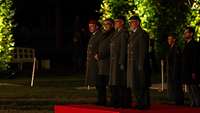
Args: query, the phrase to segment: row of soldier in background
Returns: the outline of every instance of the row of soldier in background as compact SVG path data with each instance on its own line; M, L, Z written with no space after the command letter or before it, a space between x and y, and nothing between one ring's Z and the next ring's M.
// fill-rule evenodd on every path
M132 104L132 92L136 100L134 108L139 109L150 109L150 95L149 88L151 85L151 70L149 54L149 36L147 32L141 28L140 24L141 20L138 16L132 16L129 20L130 33L125 26L126 19L122 16L118 16L120 17L113 19L107 19L103 21L103 28L102 32L99 27L99 23L95 20L89 21L89 31L91 32L91 36L88 43L87 51L86 74L86 84L92 86L93 84L96 88L97 94L97 105L107 105L106 90L106 86L109 86L111 93L111 100L109 104L110 106L115 107L129 108L133 107ZM196 107L200 106L199 89L198 66L200 59L198 53L199 45L193 40L194 29L190 27L187 27L184 33L184 38L186 42L183 52L179 51L178 47L176 43L176 36L173 34L169 34L168 39L169 49L169 53L167 57L168 65L168 86L169 98L176 102L176 105L184 105L184 97L182 89L182 84L187 84L189 91L191 102L191 106Z
M181 50L177 43L177 35L174 33L169 34L168 36L169 52L168 50L167 61L167 80L168 96L171 100L175 101L177 105L182 105L184 104L184 100L183 85L184 85L188 86L186 87L188 92L190 101L190 105L193 107L200 107L200 85L199 87L200 79L200 52L199 54L200 48L200 44L194 40L195 29L192 27L186 27L183 36L185 43L184 42L184 47L182 51Z

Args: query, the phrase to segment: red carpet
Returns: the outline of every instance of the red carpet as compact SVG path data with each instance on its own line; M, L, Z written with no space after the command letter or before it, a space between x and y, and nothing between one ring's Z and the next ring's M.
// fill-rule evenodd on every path
M148 110L144 110L128 109L120 109L122 108L117 109L105 107L103 107L92 105L58 105L54 107L55 112L53 113L200 113L200 108L194 108L182 106L166 105L162 105L158 104L156 105L152 105L152 107Z

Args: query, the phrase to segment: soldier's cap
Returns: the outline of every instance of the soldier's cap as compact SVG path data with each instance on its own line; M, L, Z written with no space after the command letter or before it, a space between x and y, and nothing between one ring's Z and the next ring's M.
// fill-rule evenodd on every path
M97 21L93 19L89 20L88 24L97 24Z
M126 21L126 17L124 16L119 16L115 18L115 20L119 19L124 21L125 22Z
M173 32L171 32L168 34L168 38L170 35L173 39L177 39L177 33Z
M128 19L131 20L136 20L140 22L141 22L141 21L140 17L135 15L136 16L132 16Z
M114 21L112 18L107 18L103 21L108 21L112 23L113 25Z
M101 24L101 23L94 19L90 19L92 20L89 20L88 24L94 24L99 27L103 26Z

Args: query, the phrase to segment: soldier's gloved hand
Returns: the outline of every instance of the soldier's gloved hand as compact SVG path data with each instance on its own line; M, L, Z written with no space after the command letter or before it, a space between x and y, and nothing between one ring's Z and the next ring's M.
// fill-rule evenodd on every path
M120 70L124 70L124 65L122 64L120 64Z
M94 58L98 61L99 59L98 54L95 54Z

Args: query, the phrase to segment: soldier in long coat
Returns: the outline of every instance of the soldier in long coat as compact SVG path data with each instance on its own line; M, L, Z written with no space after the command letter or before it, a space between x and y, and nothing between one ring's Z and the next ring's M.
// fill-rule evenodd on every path
M140 26L140 18L137 16L132 16L129 20L130 27L131 31L128 42L128 51L127 70L127 85L128 87L133 89L133 93L136 98L136 104L135 108L138 109L148 109L150 105L149 93L150 81L150 67L148 50L149 46L149 39L148 35Z
M97 24L96 20L90 20L88 26L89 24L88 28L89 26L89 31L91 32L91 36L88 43L87 52L86 70L85 81L86 85L91 86L95 86L96 82L96 78L98 71L98 64L96 58L95 60L95 56L98 52L98 45L100 40L102 36L102 34L100 30L99 31L99 26Z
M167 87L168 97L170 101L174 101L176 105L183 105L184 103L184 97L182 89L181 78L181 53L180 48L179 48L177 43L176 42L176 34L172 33L171 32L168 36L168 41L169 49L167 57Z
M131 102L131 95L130 93L131 91L127 89L126 78L126 64L127 48L128 31L124 26L125 22L125 18L122 16L121 16L115 19L115 32L111 40L111 46L110 50L111 54L110 71L109 83L111 90L111 106L116 107L130 107Z
M194 37L195 29L191 27L187 27L184 32L184 36L185 44L182 55L182 73L183 83L187 85L188 89L188 92L190 97L190 101L191 107L200 107L200 89L199 85L200 81L199 66L199 57L200 57L198 53L199 53L199 46L197 42L195 42Z
M105 106L107 102L106 96L107 92L106 87L108 84L109 73L110 59L110 42L112 35L113 37L114 31L114 23L113 19L108 18L103 21L104 32L103 33L100 43L99 42L98 52L97 56L95 56L98 62L98 71L96 87L97 89L97 104Z

